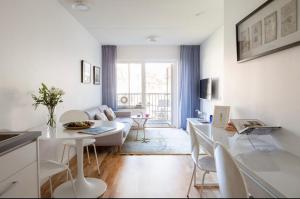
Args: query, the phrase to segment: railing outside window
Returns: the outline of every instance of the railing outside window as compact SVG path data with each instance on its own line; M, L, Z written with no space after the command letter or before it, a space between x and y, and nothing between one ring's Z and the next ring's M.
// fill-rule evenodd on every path
M119 109L143 109L148 113L149 113L151 118L155 120L165 120L170 121L171 119L171 94L169 93L144 93L146 94L138 93L118 93L117 96L117 100L118 98L117 104Z

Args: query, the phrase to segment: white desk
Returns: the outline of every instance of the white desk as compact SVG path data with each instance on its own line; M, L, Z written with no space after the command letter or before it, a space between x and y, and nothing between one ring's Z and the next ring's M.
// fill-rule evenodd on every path
M213 145L214 142L220 142L228 149L239 165L241 170L245 177L250 194L256 197L300 197L300 158L284 149L281 144L279 138L282 136L274 137L277 135L284 132L281 130L273 134L267 135L251 135L250 139L254 145L251 144L247 135L237 135L231 136L228 132L221 128L212 127L210 124L202 124L194 119L188 119L188 125L189 131L193 130L201 136L203 140L207 140L207 145Z
M116 129L97 135L93 135L78 133L78 130L67 130L63 128L62 124L58 124L56 129L53 133L46 129L48 128L36 129L42 131L42 136L38 139L47 140L51 139L68 140L72 139L76 141L77 161L77 177L75 180L76 193L78 198L97 198L101 196L106 190L107 186L105 182L99 179L95 178L85 178L83 170L83 140L87 138L103 137L123 130L124 126L122 123L115 122L93 121L96 124L92 127L95 128L101 126L111 126ZM72 186L71 181L64 183L55 189L54 194L54 198L64 198L66 197L71 198L75 197L73 193Z

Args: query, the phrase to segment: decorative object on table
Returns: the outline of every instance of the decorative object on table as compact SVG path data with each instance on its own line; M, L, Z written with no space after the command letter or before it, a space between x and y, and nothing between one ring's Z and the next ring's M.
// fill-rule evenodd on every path
M234 126L239 134L249 134L253 132L253 130L257 129L264 130L262 131L257 131L258 135L259 134L269 133L271 129L272 130L282 128L279 126L269 126L257 119L231 119L231 121Z
M247 61L273 53L295 46L300 45L300 33L298 25L300 15L298 15L298 5L300 0L295 0L279 1L269 0L259 7L239 22L236 26L236 35L237 57L237 61L242 62Z
M214 122L213 121L213 115L210 115L209 122L210 123Z
M81 62L81 82L85 84L87 84L91 83L91 64L90 64L87 62L83 60Z
M80 121L78 122L71 122L63 124L64 128L68 129L69 130L74 130L87 129L92 127L95 123L90 121Z
M93 69L93 83L96 85L101 85L101 67L94 66Z
M220 128L224 128L228 122L229 121L230 107L231 106L215 106L214 109L213 122L213 126Z
M229 133L234 135L237 131L237 130L233 124L232 122L228 122L228 123L225 128L225 130L229 132Z
M47 124L50 127L55 128L56 126L55 113L55 109L58 104L63 102L62 97L65 94L64 91L58 88L52 87L50 89L43 83L42 83L40 88L39 89L39 95L36 95L32 94L32 97L34 101L33 105L36 110L39 105L43 105L46 106L49 112L49 118Z

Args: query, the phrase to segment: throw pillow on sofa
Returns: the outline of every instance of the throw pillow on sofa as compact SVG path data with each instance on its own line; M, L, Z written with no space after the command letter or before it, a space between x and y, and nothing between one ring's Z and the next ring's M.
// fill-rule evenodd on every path
M107 108L109 109L104 110L104 112L109 121L112 121L116 119L116 115L115 114L111 108Z
M95 116L95 118L96 120L109 121L105 114L103 113L97 113Z

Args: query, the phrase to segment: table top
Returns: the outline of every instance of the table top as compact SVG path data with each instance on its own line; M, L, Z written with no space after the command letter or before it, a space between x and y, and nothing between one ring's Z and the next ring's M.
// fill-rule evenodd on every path
M202 124L200 123L196 124L196 121L192 121L196 132L197 133L213 142L221 142L230 152L240 166L241 170L248 174L266 188L277 197L300 197L300 191L299 187L300 183L300 157L287 151L281 144L279 139L276 139L276 135L284 133L277 129L276 133L271 133L268 135L242 135L236 134L233 136L221 128L216 128L209 124Z
M114 127L114 129L97 135L94 135L81 133L79 132L83 130L68 130L64 128L62 123L58 123L56 128L54 130L50 130L47 126L43 126L37 127L30 129L30 131L42 131L42 135L38 138L42 140L53 139L59 139L63 140L78 139L83 139L90 138L101 137L113 134L121 131L125 128L124 124L118 122L108 121L94 120L90 120L96 123L90 128L105 127Z
M132 115L131 118L134 119L151 119L150 116L146 117L145 115L138 115L140 116L136 115Z

